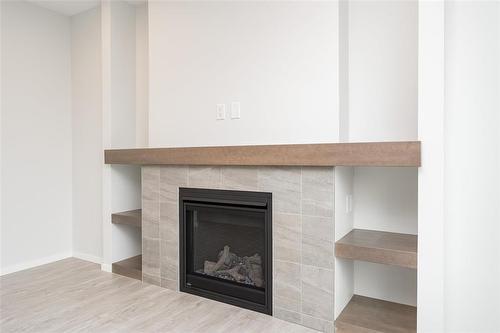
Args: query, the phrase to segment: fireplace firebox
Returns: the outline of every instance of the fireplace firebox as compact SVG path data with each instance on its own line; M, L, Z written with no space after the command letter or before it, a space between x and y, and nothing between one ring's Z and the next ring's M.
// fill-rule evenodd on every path
M264 192L237 191L185 188L179 188L180 256L180 290L189 293L209 298L268 314L272 313L272 194Z

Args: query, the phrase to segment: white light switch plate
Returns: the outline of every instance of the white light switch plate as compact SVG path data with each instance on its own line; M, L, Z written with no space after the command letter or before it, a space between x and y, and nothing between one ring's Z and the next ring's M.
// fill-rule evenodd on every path
M231 105L231 119L240 119L241 115L240 108L240 103L238 102L232 102Z
M226 115L225 112L225 104L217 104L216 107L216 120L224 120Z

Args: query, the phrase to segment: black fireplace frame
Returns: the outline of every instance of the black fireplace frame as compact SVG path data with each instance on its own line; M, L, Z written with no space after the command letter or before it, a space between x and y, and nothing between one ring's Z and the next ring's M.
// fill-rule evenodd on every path
M266 314L272 315L272 200L272 193L264 192L241 191L229 190L219 190L181 187L179 190L179 263L180 291L208 298ZM222 294L215 291L195 287L187 283L186 265L187 255L187 240L185 205L195 203L234 207L260 208L261 209L265 208L265 224L264 228L265 238L265 251L266 259L264 265L265 277L264 292L265 304L258 303L243 299L238 298L239 288L246 288L214 280L206 279L208 285L213 289L222 288L232 288L232 292L236 297ZM191 275L189 279L194 279Z

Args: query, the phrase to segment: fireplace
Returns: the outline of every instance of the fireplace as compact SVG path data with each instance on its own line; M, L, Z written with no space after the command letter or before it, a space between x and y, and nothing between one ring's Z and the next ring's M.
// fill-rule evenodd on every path
M186 292L220 301L268 314L272 312L272 193L262 192L236 191L187 188L179 188L179 206L180 284L180 290Z

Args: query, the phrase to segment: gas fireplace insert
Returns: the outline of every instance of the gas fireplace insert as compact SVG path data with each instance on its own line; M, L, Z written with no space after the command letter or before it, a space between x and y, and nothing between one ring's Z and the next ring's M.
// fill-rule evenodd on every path
M186 292L220 301L268 314L272 313L272 194L265 192L234 191L205 189L179 188L180 254L180 290Z

